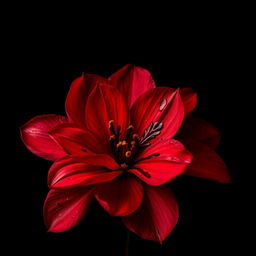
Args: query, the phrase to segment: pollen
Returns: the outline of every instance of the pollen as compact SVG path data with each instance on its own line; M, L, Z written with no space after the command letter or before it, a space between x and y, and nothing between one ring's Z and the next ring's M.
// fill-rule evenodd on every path
M111 140L115 140L115 135L111 135L109 139L111 142Z
M132 155L131 151L126 151L125 155L127 159L128 158L131 156L131 153Z
M124 140L120 143L122 143L122 146L124 146L128 143Z

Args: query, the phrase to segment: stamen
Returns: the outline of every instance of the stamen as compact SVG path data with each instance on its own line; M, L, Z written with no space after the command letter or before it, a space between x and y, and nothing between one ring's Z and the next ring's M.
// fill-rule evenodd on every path
M126 142L129 138L134 128L131 124L127 129L125 138Z
M127 143L124 139L122 142L122 146L128 145L127 144Z
M119 125L117 126L116 139L116 144L119 140L121 128L121 126Z
M140 168L136 167L133 167L133 169L135 169L139 171L140 173L141 171L141 175L142 173L145 177L149 178L152 176L147 172L146 172Z
M109 128L112 133L116 136L117 136L116 131L115 131L113 123L114 123L114 120L110 120L109 123Z
M109 139L112 152L115 153L115 137L116 139L115 135L111 135Z
M134 134L133 137L133 139L138 146L139 143L139 138L138 134Z
M156 153L152 154L144 158L139 159L133 163L135 164L144 160L151 159L149 158L155 157L160 155L160 153Z

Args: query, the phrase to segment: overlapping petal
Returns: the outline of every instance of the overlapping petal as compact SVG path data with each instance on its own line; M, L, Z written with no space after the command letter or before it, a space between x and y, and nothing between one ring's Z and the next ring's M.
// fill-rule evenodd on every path
M63 188L78 187L85 186L102 182L106 182L112 180L118 176L123 172L119 171L112 171L120 168L117 164L111 157L107 155L102 154L100 155L88 155L86 156L73 158L67 157L55 162L51 167L49 171L48 178L48 183L51 188Z
M149 146L140 154L138 158L135 162L133 168L129 171L137 176L146 183L150 185L160 185L165 183L169 181L182 173L186 168L192 160L192 155L185 148L181 143L176 140L171 139L167 140L160 140L159 142ZM150 156L153 156L148 159L146 159Z
M77 155L84 155L86 151L87 152L102 153L107 153L109 149L109 145L108 144L106 148L106 144L102 143L97 136L90 131L86 129L82 129L77 127L73 124L63 124L56 127L48 133L57 141L68 154Z
M184 107L178 90L174 91L172 89L161 87L158 88L152 89L141 95L136 101L132 107L131 112L131 122L135 127L135 129L139 136L141 137L149 126L151 122L162 122L163 126L161 130L161 134L157 137L166 138L168 139L173 137L176 133L180 127L183 120L184 114Z
M143 197L143 188L141 182L136 177L132 176L127 176L121 175L116 179L112 181L104 183L97 184L95 190L95 196L98 201L101 205L110 215L115 216L123 216L128 215L135 211L140 205L142 201Z
M140 67L130 64L128 64L119 70L109 77L109 80L114 87L116 88L124 95L129 107L133 106L132 105L136 100L139 96L150 89L155 88L155 83L149 71Z
M231 181L230 175L227 166L217 153L210 147L199 142L194 140L186 140L186 147L192 152L193 156L193 160L184 173L184 174L201 178L205 178L215 180L219 182L226 183L230 183Z
M84 216L93 198L92 187L88 185L88 187L64 190L56 190L52 189L48 194L44 204L44 220L49 232L53 232L57 233L66 231L72 228L80 222Z
M42 116L37 116L22 126L20 130L21 137L26 147L33 153L43 158L53 161L58 159L66 155L66 154L63 150L49 134L48 132L52 129L58 125L69 122L66 117L58 115L40 115Z
M85 108L87 100L90 94L94 87L98 84L103 84L108 83L107 79L98 75L90 74L83 73L80 77L74 80L71 85L68 95L67 95L65 107L66 107L66 112L69 118L74 122L83 127L85 126Z
M110 86L105 86L97 85L93 90L89 97L87 102L85 114L86 118L86 124L89 130L99 137L102 143L109 143L109 137L111 134L109 128L109 121L113 120L116 129L119 124L121 127L121 135L125 131L129 123L129 112L128 107L122 96L117 89Z
M177 223L179 214L178 209L178 205L176 200L173 194L168 187L164 186L152 187L153 186L144 185L144 198L142 203L139 209L130 215L122 218L123 222L129 230L135 233L139 236L144 239L150 240L162 243L162 242L171 232Z
M216 127L204 120L199 118L190 118L185 121L180 130L177 136L181 141L186 141L186 139L190 140L191 139L201 142L214 149L218 146L219 143L221 138L219 130Z
M180 93L184 106L185 118L187 118L194 109L196 107L197 103L197 93L191 88L182 88L180 89Z

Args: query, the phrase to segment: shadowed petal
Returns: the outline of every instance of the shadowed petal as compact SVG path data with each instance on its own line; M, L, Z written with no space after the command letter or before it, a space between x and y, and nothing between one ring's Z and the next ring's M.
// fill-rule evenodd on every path
M127 100L128 106L131 107L132 105L139 96L145 92L150 89L155 88L155 83L149 71L140 67L136 67L135 65L129 64L119 70L109 77L109 81L110 81L112 85L118 89Z
M68 121L66 117L57 115L41 115L35 117L20 128L20 132L21 138L28 149L33 153L45 159L53 161L58 159L66 155L66 154L63 150L56 142L48 133L53 128L60 124L67 123Z
M221 138L219 130L216 127L204 120L199 118L188 118L183 124L177 136L180 140L185 142L187 138L188 139L192 139L201 142L214 149L218 146L219 143Z
M160 140L159 142L149 146L140 154L136 160L133 168L128 171L137 176L146 183L150 185L160 185L165 183L169 181L184 172L186 168L192 160L192 155L185 148L181 143L175 140L172 139L168 140Z
M75 226L81 221L85 214L93 198L92 187L84 187L82 188L71 189L65 190L56 190L52 189L48 194L44 204L44 220L49 232L55 232L55 233L67 231Z
M143 197L143 188L141 183L136 177L130 176L129 177L125 176L119 176L118 178L112 181L105 183L97 184L95 188L95 196L98 201L101 205L110 215L115 216L123 216L128 215L135 211L140 205Z
M66 157L54 163L51 167L49 171L48 177L48 181L49 187L54 188L58 188L79 187L98 183L102 182L106 182L112 180L118 176L123 172L119 171L111 171L119 168L115 161L108 155L100 154L102 155L94 155L72 158Z
M184 174L197 177L211 179L224 183L230 183L231 181L230 175L227 167L223 160L220 157L214 150L207 146L199 142L191 140L186 140L186 145L193 155L193 160L184 173Z
M150 240L162 243L164 240L171 232L177 223L178 219L178 205L176 200L173 194L168 187L164 186L153 187L151 186L145 185L144 196L143 202L137 211L130 215L122 218L123 222L129 230L135 233L139 236L144 239Z
M180 93L184 106L185 118L189 116L189 114L193 111L197 104L197 93L191 88L182 88L180 89Z
M159 136L155 136L158 138L164 138L168 139L173 137L179 129L184 117L184 107L178 90L174 91L169 88L160 87L158 88L152 89L141 95L136 101L132 107L131 112L131 124L134 125L136 131L141 138L145 134L145 130L149 128L150 123L162 123L162 128Z

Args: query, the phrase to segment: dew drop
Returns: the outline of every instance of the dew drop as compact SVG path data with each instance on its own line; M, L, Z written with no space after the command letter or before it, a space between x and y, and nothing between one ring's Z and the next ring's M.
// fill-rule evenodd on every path
M161 111L165 108L167 104L167 100L166 99L162 99L160 103L159 111L160 110Z
M63 215L61 213L57 215L60 217Z

